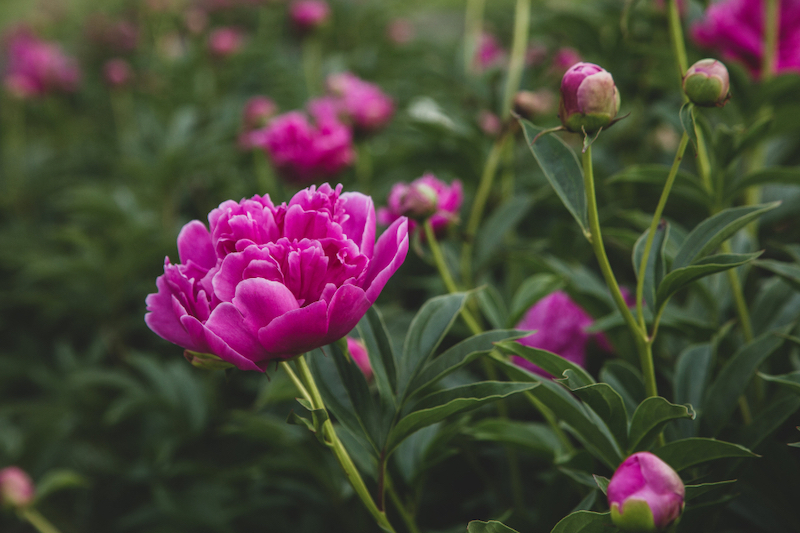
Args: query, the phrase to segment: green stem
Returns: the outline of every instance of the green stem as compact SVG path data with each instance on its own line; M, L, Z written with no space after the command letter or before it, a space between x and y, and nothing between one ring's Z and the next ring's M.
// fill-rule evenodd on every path
M401 517L409 533L421 533L415 522L413 514L407 509L394 489L394 488L387 474L387 485L386 489L394 505Z
M772 79L776 71L779 31L779 0L766 0L765 5L765 21L764 48L761 77L762 81L767 81Z
M30 507L20 509L19 513L22 518L28 522L41 533L60 533L58 529L45 518L36 510Z
M464 54L463 58L465 73L468 75L475 73L475 63L474 58L483 29L483 19L485 4L485 0L467 0L465 15Z
M24 178L25 144L25 110L23 101L12 97L7 94L3 100L2 112L3 128L3 140L2 153L5 188L2 202L12 208L15 206L20 188L23 184Z
M449 293L455 293L459 291L453 279L436 238L430 218L427 218L423 224L426 237L440 275ZM467 325L474 334L480 333L482 329L475 318L472 315L469 310L465 307L461 313L464 320Z
M517 0L515 14L515 18L513 38L511 54L506 82L502 108L502 118L505 122L510 116L514 97L519 88L524 67L530 23L531 0Z
M358 146L355 170L356 177L362 193L369 194L371 189L372 169L372 159L370 150L367 142L363 142Z
M668 9L669 29L672 46L679 72L679 79L682 79L688 69L688 62L683 33L682 24L678 7L677 0L668 0Z
M328 418L323 425L324 435L328 444L339 462L352 486L379 526L388 532L395 533L384 511L380 510L371 496L361 476L351 458L336 434L333 424ZM323 401L303 354L295 360L301 378L305 385L310 396L310 401L314 409L326 409Z
M658 204L651 223L645 244L643 255L640 262L636 291L636 308L639 325L642 330L646 330L642 304L644 283L650 253L657 228L661 220L661 217L671 190L673 185L689 139L687 133L684 132L682 137Z
M318 36L314 35L305 37L302 47L302 63L305 79L308 96L310 98L320 94L322 89L321 74L321 44Z
M292 369L288 362L283 361L278 365L285 370L296 387L301 396L308 402L313 403L312 397L311 396L301 381Z
M726 271L733 294L736 309L741 323L742 333L746 343L752 342L754 338L752 328L752 324L740 279L737 273L738 268L733 268ZM721 246L721 251L726 254L732 252L730 242L726 241Z

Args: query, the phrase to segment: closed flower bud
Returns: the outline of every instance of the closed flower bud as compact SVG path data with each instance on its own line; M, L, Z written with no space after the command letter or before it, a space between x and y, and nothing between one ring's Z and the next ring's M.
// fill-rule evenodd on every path
M458 220L458 213L463 200L462 183L458 180L454 180L450 185L438 179L431 173L427 173L409 184L403 182L397 183L392 187L387 201L388 206L378 210L377 216L379 224L388 225L404 215L412 219L409 222L409 231L413 231L416 227L416 221L423 221L429 217L434 231L438 236L446 230L448 226Z
M367 381L371 380L373 376L373 372L366 347L362 341L355 339L351 337L347 337L347 347L351 357L364 375Z
M723 63L714 59L702 59L690 67L683 79L683 88L684 92L691 102L699 106L710 107L714 106L723 107L730 97L729 92L730 88L729 75L727 69Z
M20 508L28 505L34 500L34 486L32 481L26 472L16 466L11 466L0 470L0 503L3 507Z
M610 73L595 64L587 63L576 63L563 76L561 84L561 97L559 107L559 117L563 125L568 131L577 132L593 133L612 124L620 106L620 97Z
M323 0L297 0L290 5L290 17L296 28L301 32L309 32L322 26L327 22L330 17L330 8L327 2Z
M623 531L649 533L662 531L674 523L680 516L684 507L685 488L678 474L667 464L656 456L648 452L639 452L630 456L617 468L607 488L607 493L613 523Z

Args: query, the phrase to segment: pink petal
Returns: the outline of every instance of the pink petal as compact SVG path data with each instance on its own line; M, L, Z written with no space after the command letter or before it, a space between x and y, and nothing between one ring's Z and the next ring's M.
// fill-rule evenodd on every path
M269 324L258 331L258 339L265 349L269 351L272 357L283 357L300 354L321 346L325 344L324 340L328 329L327 304L323 301L319 301L305 307L290 311L272 320Z
M203 223L197 220L194 220L184 225L179 234L177 241L178 249L181 263L185 264L190 260L207 270L214 267L216 263L216 257L209 232Z
M259 343L254 333L245 326L245 322L241 313L233 304L224 301L214 310L205 325L205 330L214 335L207 335L209 344L216 355L240 368L244 366L255 366L254 362L266 359L269 355Z
M408 236L408 221L407 217L401 217L392 224L378 239L375 250L370 262L369 269L363 285L366 289L366 298L373 304L388 280L405 260L408 250L409 243Z
M372 255L374 247L376 214L372 198L363 194L350 192L341 195L340 199L349 218L341 224L344 234L358 245L361 253L368 256Z
M328 307L328 330L324 344L328 344L342 338L350 332L364 315L372 303L368 300L364 290L354 285L344 285L339 288L334 295Z
M277 317L298 308L296 299L290 290L281 283L260 278L253 278L240 281L236 288L236 295L233 299L234 305L244 318L244 326L246 330L253 333L255 338L259 329L267 325Z

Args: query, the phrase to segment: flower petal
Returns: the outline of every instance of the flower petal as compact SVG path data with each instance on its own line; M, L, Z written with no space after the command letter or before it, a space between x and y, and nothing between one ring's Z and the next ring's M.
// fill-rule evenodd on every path
M258 338L261 344L270 354L271 358L285 358L303 353L323 345L328 328L327 305L323 300L304 307L290 311L272 320L269 324L258 331Z
M242 369L258 369L254 362L266 359L270 356L259 343L255 335L245 325L244 318L238 309L231 303L223 302L214 310L206 323L204 328L212 335L207 335L207 339L214 354Z
M236 293L232 303L244 318L244 327L256 337L259 329L267 325L277 317L298 308L297 300L289 289L281 283L260 278L252 278L241 281L236 287Z
M178 236L177 243L181 263L187 264L190 260L207 270L214 267L217 260L211 240L210 234L204 224L198 220L193 220L183 226Z
M349 333L363 316L372 304L367 298L364 290L354 285L345 285L338 288L328 307L328 329L324 344L328 344L340 339Z
M372 198L364 194L353 192L341 194L340 199L348 216L347 220L341 223L344 234L358 245L361 253L369 257L373 254L375 239L375 227L376 217L374 205Z
M369 265L369 270L362 286L366 289L366 297L371 303L375 301L388 280L405 260L409 248L408 231L408 221L407 217L401 217L392 224L379 238L376 244L375 251Z

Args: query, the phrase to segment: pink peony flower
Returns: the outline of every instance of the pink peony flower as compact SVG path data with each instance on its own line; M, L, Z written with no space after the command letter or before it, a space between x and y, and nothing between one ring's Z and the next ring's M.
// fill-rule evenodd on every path
M722 0L709 6L703 18L691 26L691 34L694 41L700 46L718 50L726 60L736 60L744 64L754 77L760 75L763 59L764 37L764 0ZM800 72L800 3L796 0L780 0L779 19L778 46L776 61L776 73Z
M134 75L130 65L126 60L119 58L115 58L105 62L103 70L104 79L109 86L113 88L119 88L128 85Z
M536 333L518 340L521 344L554 353L580 366L585 366L587 344L592 336L586 329L593 324L593 318L577 304L563 291L555 291L540 300L528 310L516 328L522 330L536 330ZM540 368L519 356L512 356L512 361L519 366L543 376L550 376ZM604 335L600 334L596 336L600 343L607 342Z
M34 485L31 479L27 473L14 465L0 470L0 503L4 507L18 508L27 506L33 501L35 492Z
M224 202L208 215L209 227L196 220L185 225L178 236L179 264L172 264L166 259L163 275L156 280L158 292L147 296L146 324L159 336L193 352L213 354L243 370L264 371L272 360L285 360L340 339L350 331L374 302L388 280L404 260L408 250L407 219L399 219L375 241L375 212L371 198L359 193L341 193L341 185L334 188L324 184L299 191L288 204L274 205L268 196Z
M366 347L362 341L355 339L351 337L347 337L347 342L348 350L352 358L363 373L368 382L373 376L373 372Z
M295 0L290 7L290 17L296 28L302 32L307 32L318 28L326 23L330 16L330 8L327 2L323 0Z
M228 57L236 53L242 48L245 39L243 33L238 29L231 27L222 27L214 30L209 34L208 43L208 49L213 56L220 58Z
M459 210L463 201L462 183L458 180L454 180L450 186L438 179L431 173L427 173L409 184L405 183L398 183L393 186L388 197L388 207L378 209L378 222L383 225L388 225L400 218L407 215L422 218L429 216L435 233L440 235L451 224L457 221L459 217ZM409 220L409 231L413 231L416 227L416 221Z
M506 60L506 52L499 43L494 35L484 32L480 37L475 54L474 60L474 64L478 71L484 71L495 68L502 67Z
M684 507L685 487L680 477L666 462L649 452L639 452L630 456L617 468L607 488L607 493L613 523L625 531L661 531L670 526L681 514Z
M317 119L316 124L311 123L303 112L293 111L275 117L264 129L252 131L249 142L252 146L264 149L269 156L277 170L285 179L296 182L306 183L332 176L353 163L355 156L350 129L333 117Z
M342 73L329 76L326 81L327 88L339 109L340 113L352 122L355 128L362 132L372 132L385 126L392 117L394 112L394 105L392 99L382 92L377 85L367 82L350 73Z
M6 48L7 60L3 81L7 90L19 98L27 98L36 97L56 91L71 92L76 90L80 77L80 72L76 62L73 58L66 56L57 44L40 40L26 29L18 29L6 38Z

